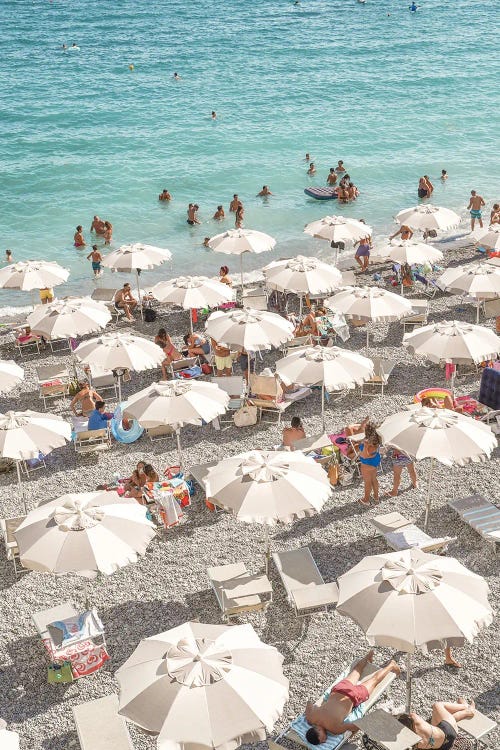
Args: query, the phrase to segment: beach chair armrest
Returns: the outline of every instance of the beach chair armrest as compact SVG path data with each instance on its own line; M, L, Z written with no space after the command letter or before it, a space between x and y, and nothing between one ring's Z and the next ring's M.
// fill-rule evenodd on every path
M314 586L309 586L292 590L290 596L297 611L302 611L325 607L336 604L338 600L338 587L336 583L324 583Z

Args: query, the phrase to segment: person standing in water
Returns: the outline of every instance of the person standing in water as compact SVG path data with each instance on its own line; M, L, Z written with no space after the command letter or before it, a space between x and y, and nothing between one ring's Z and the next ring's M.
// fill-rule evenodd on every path
M233 198L229 206L229 211L235 213L238 207L239 203L242 203L239 199L238 194L233 194Z
M330 168L329 173L327 177L327 184L330 186L334 186L336 183L338 178L337 173L336 173L334 168Z
M443 182L447 180L448 178L448 174L446 170L444 169L442 169L441 172L441 178L440 178Z
M400 235L402 240L410 240L413 236L413 232L409 226L405 225L401 225L399 229L392 235L389 238L390 241L396 237Z
M470 212L471 220L471 231L475 230L474 229L476 218L479 222L480 228L483 228L482 213L482 207L485 206L485 202L482 196L478 195L475 190L472 190L470 200L467 208Z
M98 278L102 274L101 267L102 255L98 249L97 245L93 245L91 253L87 256L87 260L92 259L92 268L95 278Z
M83 228L80 224L76 227L76 231L74 235L74 246L78 248L86 246L86 244L83 235Z
M12 251L9 249L6 250L6 255L5 259L7 263L11 263L13 259L12 256Z
M263 185L263 187L261 191L257 194L257 197L262 197L274 195L273 194L267 185Z

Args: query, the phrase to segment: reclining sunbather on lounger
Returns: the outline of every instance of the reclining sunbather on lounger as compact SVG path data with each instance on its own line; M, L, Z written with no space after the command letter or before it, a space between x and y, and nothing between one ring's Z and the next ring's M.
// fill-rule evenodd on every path
M424 749L431 748L438 750L452 750L455 745L455 740L458 735L458 722L464 719L473 717L475 713L475 705L472 700L470 704L463 698L459 698L456 703L437 702L432 705L432 717L429 723L416 713L402 714L398 717L399 721L421 737L421 741L415 747Z
M368 663L373 660L373 651L370 651L364 658L357 662L349 675L333 687L327 700L319 707L308 701L305 713L305 717L311 727L306 734L307 741L313 745L317 745L326 741L328 732L334 735L342 734L347 731L356 732L357 728L355 724L344 723L345 719L353 709L366 701L379 683L391 672L400 674L400 668L395 661L391 661L384 667L371 674L364 682L360 682L362 673Z

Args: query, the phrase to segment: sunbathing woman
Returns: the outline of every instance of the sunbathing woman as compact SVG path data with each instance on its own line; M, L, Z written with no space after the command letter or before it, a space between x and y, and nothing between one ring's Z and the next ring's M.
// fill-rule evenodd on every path
M312 335L317 336L319 333L318 326L316 321L316 317L319 311L312 309L309 313L297 327L294 332L294 335L298 337L303 336Z
M148 480L144 470L146 465L144 461L139 461L129 480L125 485L126 497L132 497L139 500L142 499L143 488Z
M421 400L421 406L429 408L440 409L447 409L459 413L463 413L463 408L459 406L455 405L453 399L447 394L441 399L437 398L425 397Z
M381 441L374 425L369 421L365 427L365 436L363 440L359 445L359 457L361 473L364 484L364 498L358 501L367 508L370 504L371 495L373 491L375 505L379 503L379 485L377 475L377 469L381 462L381 458L379 450Z
M475 705L473 700L470 704L463 698L459 698L455 703L437 702L432 705L432 719L428 722L416 713L402 714L397 717L400 722L420 736L421 740L415 747L421 749L433 748L433 750L452 750L458 735L458 724L461 720L474 717L475 711Z

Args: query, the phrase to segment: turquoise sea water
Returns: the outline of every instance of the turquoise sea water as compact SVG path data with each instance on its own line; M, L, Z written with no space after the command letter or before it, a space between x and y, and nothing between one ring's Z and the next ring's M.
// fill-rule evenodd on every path
M297 7L287 0L197 0L34 0L1 0L0 7L0 253L10 246L16 259L45 257L71 267L71 278L58 294L92 290L90 263L71 244L76 224L83 224L88 243L90 223L95 212L114 224L114 245L140 240L168 248L174 253L173 267L157 270L157 276L216 271L224 258L201 247L202 239L234 224L229 218L220 226L210 219L218 203L227 205L236 191L246 206L245 226L270 232L279 241L274 256L327 249L302 233L304 223L336 211L334 203L308 200L302 190L309 184L324 185L329 168L341 157L362 194L356 203L342 208L343 214L365 218L382 237L397 210L415 204L418 175L429 174L437 186L432 202L454 208L464 215L470 189L478 189L489 203L500 198L498 181L500 120L498 87L499 51L497 39L500 5L490 0L422 0L418 13L408 12L409 0L302 0ZM198 201L203 225L193 229L186 224L186 206ZM0 292L0 306L28 303L25 293ZM319 170L315 179L306 178L305 151L310 151ZM266 204L254 196L265 182L275 194ZM158 204L157 195L166 186L175 197L170 205ZM272 258L268 255L246 259L246 267L257 267ZM62 53L62 43L80 45L80 52ZM445 186L437 179L443 167L451 177ZM173 81L174 70L183 80Z

